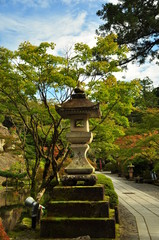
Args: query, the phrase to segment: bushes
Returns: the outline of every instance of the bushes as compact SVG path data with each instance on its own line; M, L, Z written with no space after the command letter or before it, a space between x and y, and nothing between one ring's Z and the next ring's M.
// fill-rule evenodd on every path
M5 177L6 179L7 180L2 183L2 186L14 187L15 185L16 189L19 185L19 187L23 187L24 185L25 184L21 181L17 181L23 179L24 179L27 174L26 172L22 173L15 173L9 172L9 170L4 171L0 170L0 175L1 177Z
M97 174L97 184L102 184L104 185L105 195L108 196L109 196L110 200L110 206L111 208L115 208L118 204L118 196L115 191L114 188L113 184L111 179L102 174Z
M13 173L8 170L4 171L0 170L0 176L8 178L15 178L20 179L24 178L27 174L26 172L22 173Z

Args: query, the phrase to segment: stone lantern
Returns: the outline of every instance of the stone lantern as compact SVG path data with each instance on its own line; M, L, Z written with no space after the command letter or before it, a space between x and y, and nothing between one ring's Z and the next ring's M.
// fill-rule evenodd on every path
M93 103L86 98L84 91L79 88L75 88L74 93L71 97L71 99L59 106L56 106L56 110L61 117L65 119L70 119L70 126L71 130L66 136L71 145L72 151L73 149L74 155L72 161L65 169L66 175L63 176L61 180L64 185L76 185L77 181L84 181L86 185L94 185L96 182L96 178L94 174L94 169L92 165L87 161L86 154L89 148L89 144L93 138L93 134L89 130L89 118L96 118L100 117L99 104Z
M132 180L133 179L134 165L132 165L132 163L129 165L128 165L129 179Z

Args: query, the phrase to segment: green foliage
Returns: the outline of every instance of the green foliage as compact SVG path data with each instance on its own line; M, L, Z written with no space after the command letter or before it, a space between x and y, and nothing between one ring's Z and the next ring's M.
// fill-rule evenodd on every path
M131 162L135 166L134 171L134 176L139 176L137 175L143 176L145 170L149 169L149 165L156 166L159 160L158 156L159 152L159 139L158 135L159 129L159 111L157 107L158 100L157 89L155 93L153 88L152 81L147 77L142 80L138 79L141 86L140 90L140 95L136 97L134 105L136 106L136 108L129 117L129 121L130 125L125 131L125 136L120 137L116 141L118 148L114 154L117 160L118 165L124 174L128 173L127 172L127 167Z
M4 171L0 170L0 176L8 178L13 178L22 179L28 174L26 172L22 173L13 173L9 171L5 170L7 171Z
M90 120L91 129L94 133L95 137L92 146L94 150L94 156L101 157L114 160L111 153L117 148L114 144L115 139L124 134L124 127L128 127L129 123L127 118L133 108L134 99L138 93L138 82L125 83L121 81L117 81L113 73L123 70L119 67L119 62L125 58L128 51L126 46L119 47L116 41L117 37L114 33L104 37L98 37L95 46L91 48L86 44L76 43L73 57L66 52L66 57L57 56L53 55L55 43L42 43L36 46L28 42L20 43L18 50L13 52L1 47L0 52L1 65L0 66L0 103L4 102L3 107L0 111L10 118L22 143L28 176L31 181L31 186L32 192L36 193L46 187L57 174L60 169L63 162L68 155L70 150L66 138L66 134L69 128L69 120L62 120L55 110L55 105L61 104L69 99L70 95L77 84L80 80L82 86L87 88L87 93L92 101L101 103L102 118L98 120Z
M113 76L109 76L106 80L96 81L92 81L88 84L90 88L92 93L91 97L93 101L98 101L102 104L100 106L102 114L102 118L97 120L91 119L90 122L91 128L94 132L94 137L93 141L91 145L94 150L94 154L97 158L101 158L107 161L111 158L114 152L117 151L118 147L115 143L116 139L124 135L125 134L125 130L129 125L128 117L133 109L134 109L133 104L135 99L138 95L140 88L138 81L134 81L127 83L120 81L117 82Z
M150 172L149 168L149 164L148 160L140 156L138 158L137 155L133 161L133 165L135 166L134 169L134 176L143 176L145 171L148 170Z
M26 226L27 228L31 228L31 218L26 218L26 217L22 219L22 225Z
M102 174L97 174L97 184L103 184L104 186L105 191L105 195L110 197L110 207L113 208L117 206L118 204L118 196L115 191L114 188L113 184L111 179Z
M119 149L114 143L117 138L124 135L124 128L129 127L128 117L133 109L133 104L139 91L139 86L137 81L126 83L118 80L113 76L113 72L117 72L122 70L118 64L126 58L127 49L126 46L119 47L116 40L116 35L112 34L104 38L98 37L96 46L92 48L87 45L82 43L76 44L75 49L76 52L74 58L63 58L53 55L54 44L43 43L38 46L34 46L27 42L21 44L16 52L12 52L2 49L2 53L5 57L0 68L0 72L2 79L0 83L0 94L2 94L2 100L5 99L6 107L3 112L11 117L16 126L23 145L28 175L32 182L32 191L36 195L37 192L50 184L50 180L54 178L59 168L59 160L62 161L67 149L67 143L65 136L69 126L68 120L61 120L55 110L55 104L60 104L68 99L73 90L80 78L83 86L86 86L87 92L91 100L95 102L99 102L101 106L102 116L100 120L90 119L91 130L94 132L94 139L92 145L94 152L94 156L114 161L114 150ZM110 196L110 201L111 207L115 207L118 203L117 195L114 190L112 182L104 176L99 175L98 182L104 185L106 195ZM88 86L85 84L89 82Z
M156 161L154 165L154 173L155 171L158 177L159 175L159 161Z
M146 169L143 174L143 177L146 181L146 179L150 179L151 180L152 179L149 169Z
M95 83L91 81L93 80L101 79L105 79L113 72L117 72L122 70L118 65L118 64L120 60L125 58L128 51L129 50L125 47L119 48L118 44L116 42L116 36L113 34L111 34L107 36L103 38L104 37L98 37L97 40L96 44L97 45L92 48L91 49L88 45L81 43L79 43L75 45L75 51L76 55L72 58L71 63L71 69L76 67L78 69L76 73L76 75L81 82L85 81L87 77L92 77L92 78L90 82Z
M21 160L17 160L19 161L14 162L11 166L9 170L11 172L18 174L25 171L25 165L23 161Z
M141 86L140 95L140 97L139 95L135 102L135 105L141 108L142 109L157 107L158 105L158 97L157 97L155 89L153 87L153 82L150 78L146 77L145 78L141 80L139 78L139 82Z
M67 124L60 125L64 122L55 111L55 104L59 104L68 99L72 89L76 85L76 81L67 73L66 68L67 62L65 58L53 55L55 44L51 43L41 43L38 47L28 42L20 43L18 50L13 52L4 48L0 48L0 60L1 58L0 75L1 79L0 86L0 105L3 101L3 108L1 108L1 113L8 116L11 120L21 141L21 147L23 148L25 159L27 172L32 184L31 188L35 194L43 186L48 185L47 181L51 181L57 171L57 164L55 158L59 152L60 156L65 155L67 150L65 141L63 142L64 135L66 132ZM43 172L39 186L35 187L38 173L43 165ZM61 151L57 151L58 147ZM52 167L52 174L50 170Z
M154 0L133 0L135 1L129 0L122 0L117 4L107 3L103 5L102 9L97 12L97 14L101 19L105 21L99 28L98 34L104 35L113 32L117 34L118 36L117 40L120 45L127 44L132 52L132 57L126 61L129 61L138 58L139 62L143 63L148 56L150 56L152 61L155 57L159 59L158 51L159 29L158 31L159 20L158 16L159 10L159 2Z
M116 161L114 162L110 162L106 163L103 170L106 171L111 171L111 173L117 173L118 171L117 162Z
M158 136L159 128L159 121L158 123L159 115L159 110L156 108L148 108L150 109L142 110L138 111L133 117L133 123L131 123L129 128L125 131L125 135L117 140L116 143L119 147L119 148L116 152L117 159L118 163L125 173L125 168L129 163L133 163L134 167L134 176L139 176L137 175L143 176L145 169L149 169L150 172L149 165L151 164L156 167L159 160L159 134Z

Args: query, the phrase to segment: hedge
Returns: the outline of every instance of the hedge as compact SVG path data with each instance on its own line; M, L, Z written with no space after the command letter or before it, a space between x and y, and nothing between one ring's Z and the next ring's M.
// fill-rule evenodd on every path
M109 196L110 200L110 206L111 208L115 208L118 204L118 196L114 189L114 184L113 186L112 180L103 174L97 174L97 184L101 184L104 185L105 195L108 196Z
M0 170L0 176L2 177L11 178L15 178L20 179L24 178L27 174L26 172L22 173L14 173L7 171L9 170L4 171Z

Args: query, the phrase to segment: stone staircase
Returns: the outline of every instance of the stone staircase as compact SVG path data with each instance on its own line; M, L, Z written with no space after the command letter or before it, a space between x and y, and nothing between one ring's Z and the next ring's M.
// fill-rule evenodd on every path
M92 238L102 238L115 239L115 223L114 216L110 217L109 210L109 199L104 197L104 187L101 185L96 185L94 186L82 186L68 187L58 186L53 189L52 194L52 201L49 202L47 209L47 217L41 218L40 235L41 237L50 238L76 238L76 237L89 235L91 239Z

